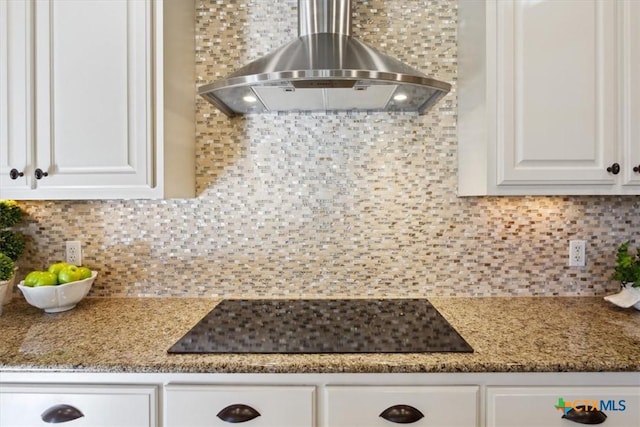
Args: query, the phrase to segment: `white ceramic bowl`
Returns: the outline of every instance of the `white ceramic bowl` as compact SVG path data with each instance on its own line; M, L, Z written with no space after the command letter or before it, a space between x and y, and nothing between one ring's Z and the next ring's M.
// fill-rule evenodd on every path
M65 284L53 286L48 286L30 287L24 286L24 281L19 282L18 287L29 304L42 309L46 312L51 313L66 311L75 307L77 303L85 297L89 291L97 275L97 271L92 271L92 276L86 279Z

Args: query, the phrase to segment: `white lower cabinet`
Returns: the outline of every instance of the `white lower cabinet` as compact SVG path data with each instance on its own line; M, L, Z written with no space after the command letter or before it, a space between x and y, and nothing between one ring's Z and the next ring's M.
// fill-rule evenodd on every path
M361 427L388 426L396 424L410 424L415 426L462 427L475 427L478 422L478 409L479 387L471 386L446 386L442 387L406 386L329 386L325 388L326 398L326 425L333 427Z
M97 385L16 384L0 384L0 427L20 427L49 426L53 423L62 423L76 427L98 427L154 427L158 425L157 415L158 409L157 387L132 385L120 386Z
M603 424L608 427L625 427L640 426L640 385L628 387L487 387L487 427L564 427L583 424ZM571 422L573 418L582 419Z
M252 427L313 427L315 418L315 386L246 386L168 385L165 389L165 427L173 427L226 426L237 423Z
M82 417L64 424L69 426L168 427L230 426L236 424L248 427L388 427L401 424L426 427L569 427L580 425L563 417L562 405L570 409L586 405L607 415L603 425L617 427L640 427L640 372L472 373L154 373L25 372L0 370L0 427L9 427L49 425L40 418L48 409L62 404L71 405L84 413Z

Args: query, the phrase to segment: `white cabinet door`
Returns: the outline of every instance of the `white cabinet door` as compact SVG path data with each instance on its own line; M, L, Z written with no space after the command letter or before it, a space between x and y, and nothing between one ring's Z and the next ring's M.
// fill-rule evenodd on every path
M538 0L489 0L459 2L459 116L458 121L459 195L639 194L640 188L632 185L640 176L632 173L633 151L639 151L637 142L627 142L638 132L637 93L637 61L638 20L634 13L638 2L623 0ZM619 85L624 54L627 61L625 86ZM619 23L622 18L628 21L623 31ZM621 126L623 113L629 116ZM620 12L624 7L633 13Z
M640 2L633 0L624 0L619 4L620 28L622 32L620 37L622 54L620 78L621 118L621 133L620 138L622 146L622 155L624 160L621 174L623 178L623 186L640 186Z
M32 63L30 55L31 35L31 2L0 0L0 189L0 198L9 198L5 193L11 191L22 193L30 190L30 180L24 175L29 173L32 154L32 130L30 126L32 120L31 103L30 103L32 88L30 79ZM22 175L11 179L11 170Z
M325 422L325 427L360 427L389 426L398 423L415 426L462 427L473 427L478 425L478 409L479 387L472 386L326 386Z
M0 425L4 426L19 427L50 426L52 422L46 422L41 418L49 410L53 410L60 405L68 405L79 411L83 416L67 423L74 426L131 427L154 427L158 425L157 409L157 390L155 386L61 385L40 384L26 385L1 384L0 389Z
M36 69L35 84L36 138L37 148L34 165L49 174L37 183L38 190L44 193L70 187L92 187L98 193L101 186L152 186L151 89L151 2L136 0L116 1L42 0L35 3L35 53Z
M603 425L610 426L628 427L640 425L640 387L487 387L487 427L555 427L565 427L578 424L562 418L565 413L570 411L576 407L591 411L599 410L607 416Z
M15 199L84 199L193 197L195 188L194 119L194 1L160 2L149 0L60 0L16 1L0 0L1 39L0 44L0 155L0 197ZM10 174L14 168L20 175Z
M557 184L615 184L615 175L607 173L607 167L615 163L616 121L615 97L616 89L615 2L598 0L546 0L533 2L513 0L498 2L497 17L497 148L498 158L497 185L550 183Z
M315 425L315 386L236 386L192 385L167 385L165 389L165 426L171 427L227 426L231 423L240 423L249 427L311 427ZM239 419L225 421L225 407L228 416L244 416L243 412L248 414L246 421ZM248 411L255 411L252 416Z

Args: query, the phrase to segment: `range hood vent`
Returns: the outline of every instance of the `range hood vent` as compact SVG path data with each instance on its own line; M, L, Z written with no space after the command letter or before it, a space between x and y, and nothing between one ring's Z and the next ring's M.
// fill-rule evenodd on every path
M298 0L298 38L265 56L250 63L224 79L200 87L198 93L229 117L241 114L294 111L395 111L424 113L450 91L451 85L434 79L383 53L351 36L351 0Z

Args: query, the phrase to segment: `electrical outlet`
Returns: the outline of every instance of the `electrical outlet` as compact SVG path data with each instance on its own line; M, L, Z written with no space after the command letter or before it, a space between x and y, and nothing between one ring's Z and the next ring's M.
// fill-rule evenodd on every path
M77 266L81 266L82 264L81 245L81 241L66 241L66 262Z
M585 240L571 240L569 243L569 266L582 267L586 266L585 251Z

